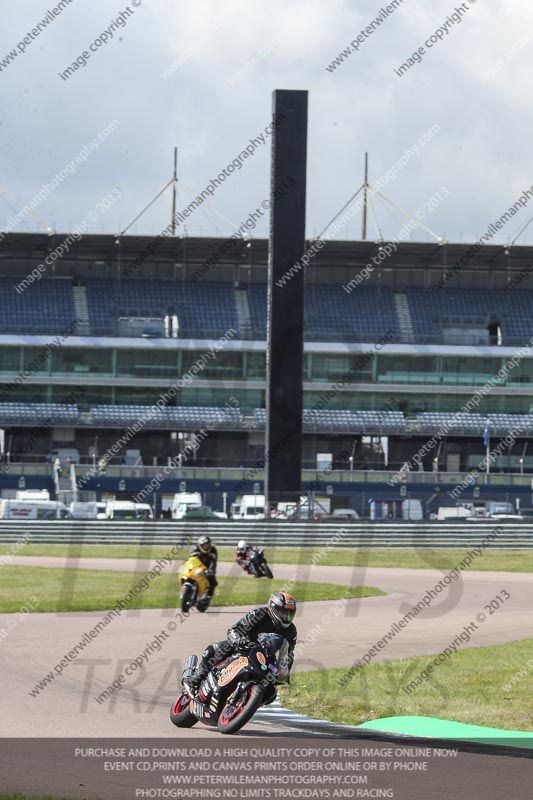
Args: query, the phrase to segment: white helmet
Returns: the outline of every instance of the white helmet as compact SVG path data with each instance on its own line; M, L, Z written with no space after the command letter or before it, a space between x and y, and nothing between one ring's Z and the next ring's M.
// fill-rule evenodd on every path
M247 545L245 540L241 540L238 542L237 549L240 550L246 550Z

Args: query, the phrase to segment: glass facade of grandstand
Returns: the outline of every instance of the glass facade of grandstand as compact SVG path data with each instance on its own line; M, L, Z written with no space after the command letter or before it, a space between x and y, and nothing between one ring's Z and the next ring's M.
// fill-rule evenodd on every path
M506 357L474 357L451 355L429 356L375 354L364 359L360 354L310 353L305 354L304 369L305 406L311 408L324 390L349 373L358 391L352 391L349 384L328 401L327 408L352 408L376 410L390 406L390 393L394 395L396 406L408 414L426 410L443 411L459 410L474 387L484 386L508 362ZM44 383L23 380L9 391L10 400L22 402L61 402L73 389L63 382L66 377L85 387L82 406L89 407L98 403L116 404L150 404L157 400L163 388L176 381L201 359L205 351L173 349L169 351L157 350L157 360L149 349L109 349L65 346L53 351L46 360L40 359L42 347L0 346L0 372L6 382L31 367L32 377L49 379ZM220 352L214 360L207 363L191 385L180 390L176 404L188 406L221 405L230 393L237 398L242 408L253 410L264 405L265 353L240 351ZM533 381L533 359L521 359L498 384L498 388L481 400L480 409L487 412L526 413L530 410ZM127 385L128 380L142 381L144 385ZM516 390L510 395L505 388Z

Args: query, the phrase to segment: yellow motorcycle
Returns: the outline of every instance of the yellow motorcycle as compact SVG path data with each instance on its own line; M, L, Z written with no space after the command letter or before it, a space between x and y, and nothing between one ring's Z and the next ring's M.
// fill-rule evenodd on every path
M191 607L195 606L200 612L205 612L210 604L209 588L210 584L206 575L207 569L197 556L192 556L182 564L179 570L179 579L181 583L180 605L182 613L187 613Z

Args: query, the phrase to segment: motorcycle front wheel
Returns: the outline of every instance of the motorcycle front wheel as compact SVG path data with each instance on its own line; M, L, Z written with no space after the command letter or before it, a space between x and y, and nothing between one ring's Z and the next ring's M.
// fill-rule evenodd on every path
M175 702L171 707L170 712L170 720L175 726L183 728L189 728L193 726L198 722L198 718L191 713L189 709L190 703L190 698L185 692L181 692Z
M240 730L253 716L263 702L264 696L264 691L262 687L258 685L250 685L245 690L242 696L234 703L228 703L223 709L218 720L217 726L219 731L224 734L233 734Z
M193 587L189 583L185 583L182 588L180 600L180 608L183 613L187 613L192 605L194 598L194 591Z

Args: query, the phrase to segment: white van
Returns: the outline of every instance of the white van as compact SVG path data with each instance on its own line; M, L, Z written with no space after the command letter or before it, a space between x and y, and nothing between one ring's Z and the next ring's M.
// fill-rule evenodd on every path
M232 504L230 512L230 518L237 520L261 520L265 518L265 495L254 494L250 495L237 496L235 503Z
M76 520L96 520L98 517L98 504L95 502L72 502L69 507L72 518Z
M271 515L277 519L284 520L306 520L322 518L327 518L330 513L330 507L331 501L329 497L315 497L311 499L307 496L301 495L299 504L295 502L281 501L277 503L277 508L271 510Z
M54 501L38 500L33 501L27 500L8 500L0 500L0 519L18 519L22 520L51 519L71 519L70 510L63 503Z
M359 519L359 515L358 512L351 508L338 508L332 511L331 518L334 519L349 521L354 521Z
M469 519L474 518L475 514L472 508L466 506L444 507L442 506L438 508L437 517L438 521L452 520Z
M197 509L203 506L202 495L198 492L189 493L185 492L181 492L174 495L171 508L171 515L172 519L182 520L186 513L192 510Z
M134 520L153 519L153 513L151 508L148 504L140 503L136 503L132 501L118 501L114 500L107 503L106 510L106 519L112 519L117 521L124 520Z
M143 520L150 519L154 519L153 511L152 507L148 504L144 503L136 503L136 511L137 519Z

